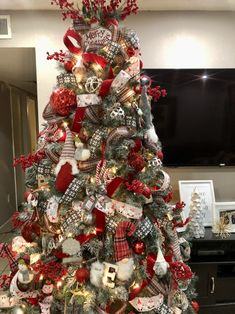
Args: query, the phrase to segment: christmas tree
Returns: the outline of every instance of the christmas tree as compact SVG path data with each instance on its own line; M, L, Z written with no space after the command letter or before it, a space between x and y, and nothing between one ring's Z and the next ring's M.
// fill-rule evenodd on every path
M61 66L56 85L44 110L43 117L46 122L38 137L38 149L34 154L16 159L15 164L20 164L25 172L25 202L13 216L12 221L18 232L11 244L1 243L1 256L8 259L11 270L10 275L1 275L1 286L9 290L10 294L6 294L0 301L0 307L7 310L12 307L12 313L141 313L177 314L198 312L198 305L195 300L194 275L185 261L189 258L187 241L177 234L177 227L184 225L180 214L184 204L170 205L172 191L168 174L163 170L161 145L153 127L150 102L152 98L156 101L167 93L160 86L152 87L151 78L144 75L140 58L140 43L135 31L119 27L119 22L138 10L136 0L112 0L107 4L105 0L83 0L81 10L67 0L52 0L52 4L60 5L64 19L71 18L73 23L64 36L64 43L68 50L48 54L47 58L57 60Z

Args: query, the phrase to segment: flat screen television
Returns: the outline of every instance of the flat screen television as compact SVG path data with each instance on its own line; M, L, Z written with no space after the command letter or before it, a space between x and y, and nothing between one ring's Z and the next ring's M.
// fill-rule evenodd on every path
M163 147L164 161L164 166L235 166L235 69L145 69L144 73L149 76L152 80L153 85L159 85L167 90L167 96L160 99L157 103L152 101L152 111L154 118L154 125Z

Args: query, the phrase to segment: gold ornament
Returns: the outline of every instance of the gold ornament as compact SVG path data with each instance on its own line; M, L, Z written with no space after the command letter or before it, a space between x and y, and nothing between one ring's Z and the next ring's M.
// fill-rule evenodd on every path
M30 313L28 311L28 307L24 304L19 304L15 306L12 310L11 314L26 314Z
M229 237L230 235L230 228L228 224L226 223L225 218L223 215L216 223L213 229L216 234L216 236L221 238L224 239Z

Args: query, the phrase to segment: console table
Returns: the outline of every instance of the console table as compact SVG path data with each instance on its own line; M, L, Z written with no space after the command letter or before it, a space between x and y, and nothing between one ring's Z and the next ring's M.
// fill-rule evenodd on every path
M204 238L200 239L196 239L192 240L191 257L189 264L191 268L199 278L196 286L198 294L198 302L200 306L199 314L235 314L235 234L231 234L227 239L222 239L213 234L210 228L206 228L206 233Z

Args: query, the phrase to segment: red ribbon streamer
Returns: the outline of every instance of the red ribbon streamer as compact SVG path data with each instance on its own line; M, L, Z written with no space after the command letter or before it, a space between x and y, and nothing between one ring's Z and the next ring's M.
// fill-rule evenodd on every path
M68 49L71 52L75 54L81 54L82 50L81 47L82 39L80 35L75 31L74 30L69 28L65 34L63 40L65 45ZM76 42L78 45L78 47L76 47L73 43L70 38L73 38Z
M86 107L78 107L76 110L74 117L72 126L71 131L78 133L79 133L82 127L82 123L84 119L85 115Z
M101 211L96 208L94 208L92 212L95 217L96 229L96 235L98 236L104 233L105 231L105 214Z
M80 242L81 246L82 245L94 238L96 235L94 234L81 234L77 236L76 235L75 239Z
M125 180L121 177L116 177L107 185L106 190L107 188L107 196L111 198L114 193L118 188L124 181Z

